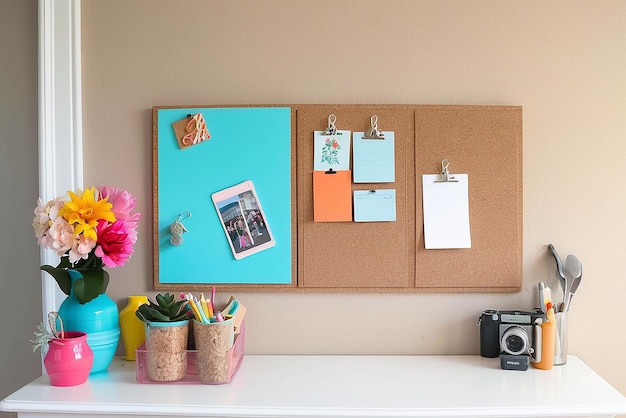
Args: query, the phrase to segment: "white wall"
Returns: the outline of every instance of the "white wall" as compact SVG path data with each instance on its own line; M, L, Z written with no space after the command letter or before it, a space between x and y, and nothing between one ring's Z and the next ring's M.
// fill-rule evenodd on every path
M136 254L127 266L111 272L110 294L123 306L127 294L152 293L151 215L151 109L152 105L314 103L377 103L522 105L524 114L524 290L513 294L315 294L239 293L248 308L248 353L378 353L453 354L478 352L477 317L484 308L529 309L536 304L534 291L537 280L557 286L554 263L544 246L552 242L561 254L575 253L584 264L584 280L572 305L570 349L626 395L626 364L614 361L626 343L624 320L626 308L620 297L626 292L626 222L622 219L626 201L623 170L626 158L626 2L619 0L582 1L394 0L335 1L275 0L241 1L83 0L84 184L106 183L129 189L139 198L139 210L144 213ZM394 311L396 316L385 316L383 311Z

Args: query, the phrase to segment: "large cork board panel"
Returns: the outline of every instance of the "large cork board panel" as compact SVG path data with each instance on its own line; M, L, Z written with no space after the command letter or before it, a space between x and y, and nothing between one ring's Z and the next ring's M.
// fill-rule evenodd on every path
M522 107L492 106L418 106L415 115L416 229L415 287L426 290L439 291L520 291L522 281ZM450 173L467 173L469 178L469 208L472 249L428 250L424 248L421 175L439 173L442 159L447 159L450 164Z
M511 106L344 105L280 105L291 109L291 208L292 280L291 284L235 283L217 285L222 290L309 292L337 291L358 292L512 292L521 290L522 276L522 108ZM364 223L348 222L313 222L313 131L326 129L329 114L337 115L337 129L365 132L370 126L371 116L378 115L378 129L395 132L395 181L391 183L351 184L352 191L391 188L396 189L396 221ZM421 175L439 173L443 158L449 161L451 174L467 173L469 177L469 203L472 244L471 249L429 250L424 249ZM155 282L155 289L209 289L211 284L184 283L176 285ZM155 181L154 200L155 208L161 198L157 184L159 168L155 161L153 174ZM228 106L171 106L164 109L233 107ZM239 107L271 107L275 106L244 105ZM155 258L155 269L159 261L157 252ZM158 136L156 124L153 135ZM155 222L160 218L155 211Z
M413 111L411 107L398 105L381 106L367 105L304 105L296 108L298 225L298 288L319 290L332 289L373 290L390 289L400 291L414 287L415 221L415 195L413 138L414 134ZM348 222L313 222L313 136L315 130L323 130L327 127L329 114L335 114L337 128L360 132L369 130L372 115L378 115L378 128L384 131L395 131L395 183L352 184L352 190L394 188L396 192L396 221L364 223Z

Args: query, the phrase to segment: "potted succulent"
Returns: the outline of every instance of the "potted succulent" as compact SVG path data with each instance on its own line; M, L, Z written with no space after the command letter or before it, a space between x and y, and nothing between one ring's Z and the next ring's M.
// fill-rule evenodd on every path
M35 333L35 340L30 340L34 344L33 352L41 349L44 354L44 365L52 386L75 386L83 383L88 379L94 360L93 352L87 343L87 334L83 332L64 331L63 322L57 312L49 312L48 317L49 330L42 322ZM60 332L57 332L57 322L60 326Z
M144 322L146 335L145 343L148 377L151 381L164 382L170 382L180 380L185 376L187 365L187 346L189 326L188 312L185 307L187 300L175 300L174 294L156 294L156 303L148 298L148 303L140 306L136 312L137 317Z

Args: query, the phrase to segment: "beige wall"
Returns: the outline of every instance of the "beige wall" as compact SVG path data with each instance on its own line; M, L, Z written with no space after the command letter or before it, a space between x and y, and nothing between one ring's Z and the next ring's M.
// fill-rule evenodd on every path
M626 364L616 359L626 345L626 306L622 296L626 294L626 224L624 220L626 151L626 11L625 1L399 1L261 0L256 1L86 0L82 1L85 185L105 183L130 189L139 199L139 210L144 213L138 246L130 264L111 272L110 294L123 306L127 294L152 294L151 217L151 106L156 105L213 104L334 103L488 104L524 106L524 290L513 294L317 294L239 293L248 308L248 353L356 353L462 354L478 352L477 316L484 308L531 309L536 303L534 291L537 280L557 287L555 266L545 247L551 241L563 256L574 252L584 264L584 280L572 305L570 349L626 395Z
M40 354L32 352L32 345L29 341L42 318L41 301L41 275L38 268L39 252L31 225L38 192L37 149L37 1L0 1L0 95L0 213L3 223L0 234L0 292L2 299L0 306L0 334L2 338L0 350L0 400L41 374ZM16 414L0 413L0 417L10 417Z

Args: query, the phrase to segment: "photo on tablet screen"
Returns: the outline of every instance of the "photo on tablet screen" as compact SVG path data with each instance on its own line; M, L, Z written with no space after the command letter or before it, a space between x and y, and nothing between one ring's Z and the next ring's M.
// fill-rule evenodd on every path
M246 181L235 186L212 194L212 199L220 219L221 224L234 257L240 259L274 246L275 242L253 185L252 181Z

